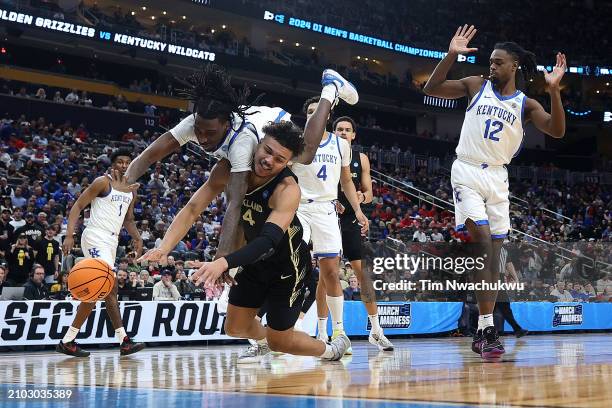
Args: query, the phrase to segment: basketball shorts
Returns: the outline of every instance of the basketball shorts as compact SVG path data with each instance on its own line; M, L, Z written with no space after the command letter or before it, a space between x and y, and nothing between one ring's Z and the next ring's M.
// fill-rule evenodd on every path
M93 228L85 228L85 229L81 237L81 246L85 258L97 258L101 259L110 265L112 270L115 266L115 261L118 242L118 237L106 231Z
M340 223L342 242L343 256L347 258L350 261L361 260L363 258L361 228L354 213L340 214Z
M464 229L466 220L470 219L477 225L489 225L492 238L496 239L505 238L510 229L508 174L505 166L490 166L473 164L458 159L453 162L451 173L451 181L455 211L456 230Z
M322 258L333 257L339 256L342 250L342 241L337 213L334 204L331 202L323 202L301 203L298 209L297 214L303 229L303 240L306 242L312 241L314 256Z
M299 256L295 263L289 258L281 262L263 261L244 266L235 276L237 284L231 287L229 295L229 304L239 307L250 308L261 308L265 303L267 313L266 320L269 327L274 330L281 331L287 330L293 327L299 316L304 300L305 283L310 279L312 267L309 251L304 241L298 250Z

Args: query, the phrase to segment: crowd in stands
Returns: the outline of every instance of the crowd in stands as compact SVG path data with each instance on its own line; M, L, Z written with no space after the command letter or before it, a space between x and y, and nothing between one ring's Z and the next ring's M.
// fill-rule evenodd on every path
M157 137L159 133L127 131L117 142L99 139L83 126L49 123L43 118L31 119L23 115L19 117L3 116L0 120L0 246L4 280L17 285L27 284L41 290L28 290L28 297L64 296L66 292L65 274L82 254L78 246L80 234L89 221L89 210L85 210L79 223L75 251L64 258L60 253L60 246L66 231L68 213L77 198L96 177L106 172L110 164L109 156L115 146L130 146L136 155ZM534 287L568 285L568 292L584 290L591 294L590 282L596 298L610 293L606 281L600 283L612 262L611 239L612 203L609 191L602 185L587 183L580 185L514 183L510 184L513 193L529 202L527 206L512 205L512 227L533 237L515 236L527 246L516 257L516 268L520 278ZM385 242L390 238L406 243L433 243L470 242L467 232L455 230L452 206L434 207L409 191L408 186L414 186L445 201L452 199L448 175L417 169L382 168L383 172L407 184L400 189L378 181L374 182L374 201L365 209L371 221L370 242ZM131 239L125 230L120 234L117 265L120 295L130 299L136 288L152 287L152 299L176 299L212 299L220 294L195 288L187 278L200 262L212 259L216 252L224 211L224 199L221 195L205 211L172 253L167 265L137 263ZM134 211L137 224L146 249L157 246L174 217L209 175L210 162L187 149L152 168L142 181ZM351 279L350 265L343 268L345 296L353 300L359 295L359 283ZM554 254L554 267L545 269L546 260ZM546 213L541 207L551 209L555 213Z

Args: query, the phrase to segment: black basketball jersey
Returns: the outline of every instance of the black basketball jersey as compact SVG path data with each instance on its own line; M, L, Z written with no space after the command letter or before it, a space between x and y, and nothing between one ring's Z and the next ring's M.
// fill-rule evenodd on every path
M260 233L264 225L272 210L269 206L269 200L278 184L288 177L294 178L297 183L297 178L290 169L285 168L281 173L266 183L250 192L246 192L241 209L241 220L245 237L247 243L255 239ZM291 262L291 258L295 256L302 241L303 229L296 214L275 251L274 255L262 262L269 262L280 263Z
M357 191L359 191L361 186L361 181L362 165L360 156L360 152L354 151L352 153L352 158L351 162L349 166L351 174L351 177ZM351 205L343 191L340 183L338 186L338 201L346 208L343 214L354 214L354 211Z

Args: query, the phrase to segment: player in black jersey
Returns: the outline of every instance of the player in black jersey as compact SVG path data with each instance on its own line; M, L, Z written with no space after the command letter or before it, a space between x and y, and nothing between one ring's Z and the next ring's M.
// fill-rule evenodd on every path
M384 351L393 351L393 345L385 336L379 322L375 292L370 276L363 273L362 262L363 257L361 228L356 218L355 213L339 185L337 209L339 214L342 237L343 256L347 258L360 283L361 291L361 298L366 308L371 325L371 329L369 337L369 342ZM353 182L357 191L358 199L361 204L369 204L372 200L372 182L370 174L370 165L368 157L362 153L353 151L350 169ZM346 115L335 120L333 124L334 133L352 144L356 136L356 124L354 120Z
M271 350L298 355L316 356L330 360L339 360L351 344L345 335L340 335L330 344L312 338L303 332L292 330L302 307L304 292L304 283L311 271L311 260L307 245L302 239L302 227L296 214L301 195L296 176L287 167L289 160L300 155L304 147L301 129L289 122L280 122L263 127L265 136L256 150L248 183L248 188L241 207L241 219L246 245L238 250L204 265L192 276L197 284L216 285L229 269L242 266L242 270L235 275L235 282L230 291L225 330L229 336L254 339L258 342L260 353L264 354ZM256 318L257 310L267 302L267 327L262 326Z

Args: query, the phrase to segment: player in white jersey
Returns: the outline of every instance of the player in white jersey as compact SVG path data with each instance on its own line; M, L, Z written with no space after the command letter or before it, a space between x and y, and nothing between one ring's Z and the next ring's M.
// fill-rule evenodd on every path
M121 228L125 227L133 240L137 254L142 252L142 240L134 221L133 211L138 184L128 184L124 174L131 161L131 154L129 149L119 149L111 154L111 170L109 174L98 177L79 197L69 213L66 235L63 244L63 251L66 256L74 246L74 232L82 210L91 205L90 220L81 237L81 247L86 258L99 258L114 268L118 238ZM111 291L104 299L107 313L114 327L116 336L120 343L120 355L128 355L144 349L144 343L134 343L127 335L123 326L117 298L117 285L114 285ZM80 302L75 318L55 350L71 356L86 357L90 354L83 349L74 341L81 327L95 306L94 302Z
M510 228L508 174L504 166L518 153L524 134L524 126L529 120L541 131L555 138L563 138L565 131L565 117L560 95L560 81L566 69L566 56L558 52L555 66L551 73L545 72L544 77L550 95L551 113L547 113L539 102L526 96L516 88L517 73L522 71L523 80L537 71L534 54L511 42L497 43L490 57L490 73L489 80L474 76L456 80L446 80L447 74L459 54L472 52L478 49L467 47L476 32L474 26L460 26L450 43L448 55L436 66L423 91L428 95L446 98L469 97L469 102L456 151L457 159L453 164L451 174L457 228L467 227L472 240L479 244L478 255L485 255L484 268L476 271L475 280L492 283L498 281L499 271L499 256L502 243ZM505 351L494 327L492 318L497 291L476 291L479 309L479 322L472 349L486 360L499 360Z
M335 201L338 197L338 184L340 183L345 194L356 214L362 233L366 232L369 226L367 219L361 210L349 166L351 162L351 148L347 141L330 132L325 132L312 163L306 165L294 163L291 169L298 178L302 195L297 214L304 229L304 242L312 241L314 256L319 259L320 273L317 291L317 312L319 320L319 337L327 341L327 306L332 318L333 339L344 332L343 321L343 310L344 296L338 277L340 256L342 251L342 241L338 217L336 212ZM319 103L319 98L310 98L304 105L304 112L308 119L315 112Z

